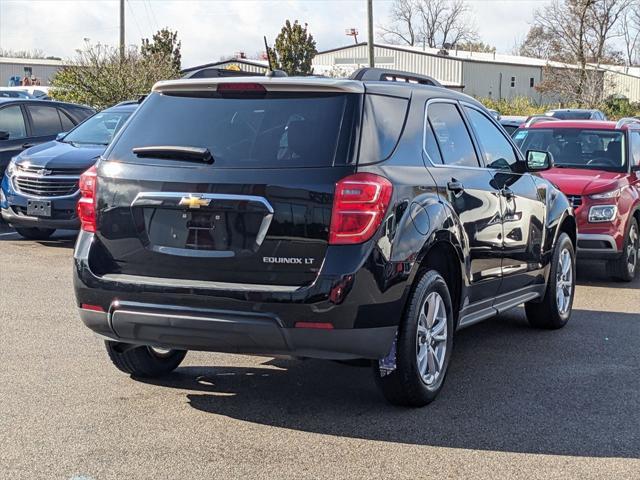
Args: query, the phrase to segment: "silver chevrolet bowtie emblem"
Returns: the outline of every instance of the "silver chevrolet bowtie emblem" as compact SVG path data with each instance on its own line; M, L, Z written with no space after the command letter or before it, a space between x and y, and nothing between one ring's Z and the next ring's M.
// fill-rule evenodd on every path
M50 175L52 172L52 170L49 170L44 168L39 170L36 173L39 175L43 176Z

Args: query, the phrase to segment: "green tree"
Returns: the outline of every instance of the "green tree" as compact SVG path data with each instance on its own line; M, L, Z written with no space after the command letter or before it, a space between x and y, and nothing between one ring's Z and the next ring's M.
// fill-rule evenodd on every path
M287 19L275 41L274 51L268 52L278 69L285 71L289 76L298 75L308 75L313 73L312 64L312 60L317 52L316 47L316 43L312 36L308 31L307 24L302 25L296 20L293 24Z
M169 59L177 73L181 71L181 42L177 37L177 31L173 31L165 27L154 34L151 41L148 38L142 39L141 53L146 58L155 55L162 56Z
M52 95L55 99L88 105L100 110L122 101L135 99L141 95L147 94L158 80L177 78L179 74L172 63L164 56L154 54L145 56L135 47L128 49L122 60L118 49L110 46L96 44L77 50L75 59L69 60L68 65L56 73L52 80Z

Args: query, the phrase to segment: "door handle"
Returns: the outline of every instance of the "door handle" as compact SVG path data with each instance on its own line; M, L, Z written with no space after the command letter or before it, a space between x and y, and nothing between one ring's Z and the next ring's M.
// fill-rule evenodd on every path
M447 189L453 193L456 197L461 195L464 191L464 187L462 183L454 179L451 180L453 181L448 182L447 185Z
M500 194L504 197L508 199L511 199L515 197L515 195L513 191L507 187L504 187L500 192Z
M24 143L23 145L22 143L22 148L25 149L33 147L36 144L30 143Z

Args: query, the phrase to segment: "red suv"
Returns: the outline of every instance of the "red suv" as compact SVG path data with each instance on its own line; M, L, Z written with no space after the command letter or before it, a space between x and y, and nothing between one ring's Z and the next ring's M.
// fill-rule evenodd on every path
M514 133L514 140L522 151L533 150L546 150L552 154L555 167L540 174L555 184L567 195L573 204L578 225L578 258L606 260L609 274L620 280L627 281L633 280L638 270L640 209L640 121L633 119L623 119L617 122L609 121L543 121L523 127Z

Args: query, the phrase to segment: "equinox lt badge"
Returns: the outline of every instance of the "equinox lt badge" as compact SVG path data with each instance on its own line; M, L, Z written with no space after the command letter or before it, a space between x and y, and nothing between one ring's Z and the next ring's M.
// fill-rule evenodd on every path
M263 257L263 263L278 264L295 264L302 265L302 264L309 265L313 265L315 258L287 257Z
M186 197L182 197L179 203L179 206L185 206L191 209L198 209L202 207L206 207L210 205L211 199L199 197L191 196Z

